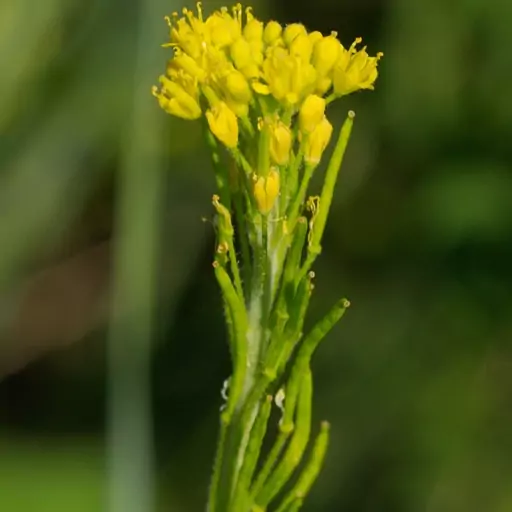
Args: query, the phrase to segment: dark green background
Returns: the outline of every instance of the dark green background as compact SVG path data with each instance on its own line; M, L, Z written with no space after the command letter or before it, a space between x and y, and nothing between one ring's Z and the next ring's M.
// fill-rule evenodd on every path
M309 321L316 319L341 295L350 298L353 307L320 347L314 360L316 426L323 418L332 422L332 440L324 471L303 508L308 511L387 512L512 512L512 95L512 3L501 0L317 0L303 3L282 0L256 5L256 15L285 22L303 21L310 30L337 31L344 46L362 35L371 55L383 51L376 91L350 95L332 106L329 115L337 127L348 109L357 111L356 122L325 236L323 253L315 268L317 278ZM170 54L158 46L167 36L163 16L182 6L173 1L69 0L2 0L0 14L0 318L5 325L0 354L16 352L19 341L9 333L9 323L26 279L48 265L53 265L137 225L133 244L143 268L155 272L158 296L153 312L152 362L152 391L159 510L203 511L216 434L221 384L230 372L219 297L210 264L214 240L212 227L200 219L212 216L213 177L198 126L163 115L149 93ZM105 511L106 469L104 445L106 385L106 321L100 321L75 343L57 351L51 350L0 382L0 512ZM126 170L136 167L141 185L147 176L156 185L160 207L137 224L137 206L147 199L144 185L131 192L133 219L120 227L115 216ZM155 231L159 242L154 265L143 240L136 237ZM130 134L138 140L138 159L131 161ZM139 309L130 309L130 322L137 324ZM204 2L206 12L221 2Z

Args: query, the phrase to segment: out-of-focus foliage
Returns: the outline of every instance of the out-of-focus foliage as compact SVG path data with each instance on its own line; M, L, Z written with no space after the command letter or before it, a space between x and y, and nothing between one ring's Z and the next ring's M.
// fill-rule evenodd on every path
M258 14L278 17L282 22L303 21L309 29L336 30L344 44L363 34L371 53L385 51L375 92L347 99L332 112L341 118L350 107L358 116L317 268L311 320L341 296L349 297L354 306L320 348L314 362L317 419L330 419L332 440L325 468L304 510L471 512L507 512L512 510L512 392L512 145L512 103L508 76L512 67L512 4L498 0L459 0L452 2L414 0L318 1L302 3L282 0L258 6ZM118 178L134 88L150 90L158 71L144 83L132 83L141 26L137 0L93 2L4 0L0 5L0 293L0 360L24 341L13 336L11 326L28 278L48 265L54 265L117 233L111 207L119 195ZM210 266L214 231L201 217L211 217L212 174L197 125L165 118L170 133L163 145L149 137L143 147L156 159L168 159L168 171L162 179L166 206L161 236L163 245L156 270L160 290L155 326L153 393L160 510L202 510L215 442L220 387L228 369L221 308ZM49 355L0 382L0 509L26 512L46 510L101 510L105 491L104 420L105 376L104 351L106 314L72 346ZM154 1L155 18L162 18L160 42L167 40L163 16L182 6L177 1ZM151 58L158 70L166 59L166 51L155 45ZM68 312L56 312L53 328L68 320ZM204 2L206 11L222 3ZM28 326L37 315L23 317Z

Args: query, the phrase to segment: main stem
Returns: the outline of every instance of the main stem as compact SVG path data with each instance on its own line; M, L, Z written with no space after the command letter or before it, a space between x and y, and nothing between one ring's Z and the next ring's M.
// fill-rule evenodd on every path
M248 326L247 339L248 349L246 378L243 391L239 403L239 409L245 408L245 413L237 416L241 423L238 427L242 434L238 449L235 470L232 481L232 495L235 494L238 481L238 475L243 463L250 433L259 409L258 400L253 404L248 402L254 397L252 392L256 383L260 358L267 341L266 327L268 320L269 297L268 252L268 217L259 214L256 220L257 239L258 243L255 252L255 259L253 280L250 301L248 308Z
M255 421L260 411L260 403L267 387L261 377L261 363L268 341L268 324L272 301L272 284L280 272L276 265L279 260L274 253L276 250L271 242L273 225L271 220L265 215L258 215L255 222L257 244L254 248L254 262L252 269L250 292L247 307L248 326L247 331L247 363L244 386L231 422L226 427L222 426L221 439L217 448L221 452L216 455L223 463L224 468L220 473L219 481L211 484L218 488L220 498L213 504L211 495L208 511L221 512L235 512L233 508L233 497L246 490L237 488L248 484L239 481L240 472L245 460L249 438ZM246 512L238 509L236 512Z

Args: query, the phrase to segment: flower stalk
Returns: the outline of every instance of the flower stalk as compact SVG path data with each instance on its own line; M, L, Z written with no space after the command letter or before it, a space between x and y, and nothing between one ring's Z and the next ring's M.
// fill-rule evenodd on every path
M314 285L313 263L321 250L321 243L339 173L353 125L354 113L350 111L341 129L326 172L320 196L308 197L310 183L324 156L334 130L325 110L332 101L358 90L373 89L381 52L370 58L365 47L359 50L360 37L346 49L334 33L325 36L319 32L310 32L298 22L284 27L275 21L264 23L256 18L251 9L237 4L231 9L223 8L204 18L200 2L195 12L186 9L167 18L172 55L153 93L164 112L189 120L202 119L211 155L218 189L212 200L217 220L215 226L217 241L213 266L224 306L233 370L227 382L226 403L222 406L218 442L207 507L208 512L243 512L299 510L321 468L328 444L329 425L324 422L302 470L300 465L310 443L313 385L310 361L319 343L343 315L350 302L343 298L306 336L302 331ZM268 454L261 453L273 407L282 409L278 436ZM283 490L298 472L297 481L283 497Z

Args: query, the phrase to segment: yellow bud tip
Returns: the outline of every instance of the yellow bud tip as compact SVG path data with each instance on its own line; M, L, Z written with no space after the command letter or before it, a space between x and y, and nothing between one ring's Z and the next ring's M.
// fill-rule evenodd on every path
M311 279L315 278L315 274L316 275L314 271L310 271L308 274L309 278Z
M219 263L216 261L215 260L212 264L213 268L217 268L219 267Z
M279 174L273 167L266 177L256 177L253 188L254 196L260 213L266 215L271 211L278 196L280 191L280 179Z
M345 309L350 307L351 306L351 302L347 299L343 299L342 304Z
M322 431L326 431L330 430L330 423L327 421L322 421L321 424L321 429Z
M352 110L351 109L348 113L348 117L351 119L354 119L356 115L354 111Z
M211 131L227 148L234 148L238 143L238 124L236 116L226 103L221 101L205 113Z
M326 104L326 100L318 95L310 94L305 100L302 105L299 112L299 125L301 130L305 133L311 133L317 127L324 117Z

